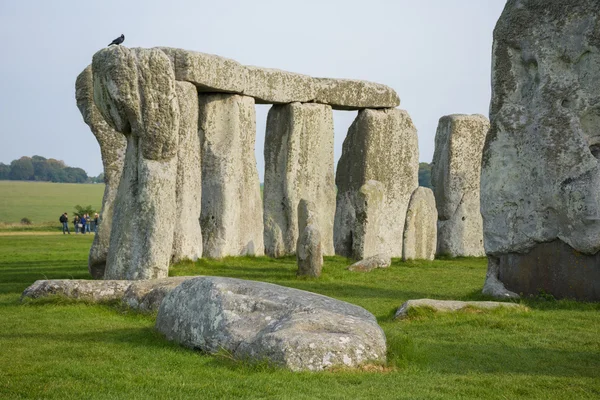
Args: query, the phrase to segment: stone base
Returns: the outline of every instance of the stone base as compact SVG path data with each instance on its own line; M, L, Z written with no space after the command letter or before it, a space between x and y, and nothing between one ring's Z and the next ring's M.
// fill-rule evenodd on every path
M568 298L587 301L600 301L600 252L593 255L588 255L578 252L568 245L560 240L539 244L526 254L509 253L499 256L499 266L498 277L508 290L518 293L538 295L541 289L557 298Z

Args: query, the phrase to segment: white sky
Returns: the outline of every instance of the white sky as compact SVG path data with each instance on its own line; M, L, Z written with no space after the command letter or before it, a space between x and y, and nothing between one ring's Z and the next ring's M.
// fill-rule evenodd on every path
M139 1L111 0L94 1L0 0L0 38L3 48L0 64L0 162L7 163L24 155L62 159L70 166L81 167L94 176L102 172L99 147L88 127L84 124L75 103L74 86L76 77L91 61L93 54L122 33L126 35L125 45L129 47L171 46L221 55L246 64L282 69L314 76L363 79L390 85L399 93L402 108L409 112L418 130L421 161L431 162L437 123L441 116L454 113L480 113L487 116L490 96L490 64L493 29L506 0L316 0L290 1L281 0ZM340 156L343 140L356 112L335 111L335 163ZM257 106L257 138L256 153L261 182L264 171L263 146L267 106Z

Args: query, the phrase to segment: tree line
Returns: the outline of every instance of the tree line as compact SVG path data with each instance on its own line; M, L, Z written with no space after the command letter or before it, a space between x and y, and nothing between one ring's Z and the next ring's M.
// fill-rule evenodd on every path
M102 173L96 177L89 177L84 169L78 168L68 166L61 160L34 155L33 157L27 157L25 156L13 161L8 165L0 162L0 180L37 181L41 181L67 183L100 183L104 182L104 174Z

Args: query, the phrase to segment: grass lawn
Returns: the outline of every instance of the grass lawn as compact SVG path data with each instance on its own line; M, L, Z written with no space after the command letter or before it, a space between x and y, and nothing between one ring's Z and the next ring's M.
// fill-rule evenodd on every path
M296 279L294 259L240 258L180 264L171 269L172 275L206 274L266 281L316 292L360 305L374 313L386 334L388 343L388 368L382 372L340 371L317 373L298 373L233 361L224 356L211 356L188 350L167 342L153 328L155 316L138 314L116 307L62 301L19 303L20 292L38 278L87 278L86 258L92 235L1 235L0 240L0 398L104 399L189 398L214 399L248 398L257 399L435 399L450 398L509 399L522 398L557 399L600 398L600 304L536 299L523 301L532 311L461 312L454 314L439 314L423 311L402 322L391 320L395 309L404 301L411 298L482 299L480 292L485 274L484 259L438 260L434 262L394 262L390 269L361 274L344 271L347 260L337 257L327 258L321 279L316 280Z
M0 223L19 223L23 217L29 218L36 226L51 221L56 229L60 228L59 218L62 213L68 212L71 221L72 219L75 205L85 206L90 205L99 210L101 206L104 189L104 184L76 184L41 182L13 181L0 181Z

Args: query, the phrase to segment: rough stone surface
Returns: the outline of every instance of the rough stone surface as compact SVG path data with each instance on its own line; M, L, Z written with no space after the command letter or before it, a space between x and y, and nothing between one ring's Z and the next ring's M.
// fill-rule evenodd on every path
M316 78L296 73L274 69L243 65L233 60L214 55L174 48L159 47L170 58L177 80L193 83L200 92L241 94L255 98L257 104L281 104L297 102L313 102L331 105L334 109L347 110L356 110L366 108L393 108L399 106L400 101L395 91L390 87L376 83L358 80L323 78Z
M21 300L28 298L34 299L52 296L60 296L78 300L97 302L103 302L121 300L130 308L143 312L153 312L157 311L163 299L176 287L183 282L196 277L183 276L149 280L100 280L96 281L86 280L38 280L23 292Z
M359 261L347 267L348 270L354 272L369 272L377 268L388 268L391 264L391 259L388 255L384 254L379 254Z
M131 283L123 295L122 300L128 307L141 312L157 312L162 301L169 293L183 282L196 277L182 276L179 277L171 277L159 279L135 281L131 281Z
M210 92L243 93L246 87L248 72L245 66L236 61L220 56L181 49L174 48L160 47L159 49L169 57L174 69L177 81L185 81L194 84L199 92Z
M315 203L302 199L298 205L298 235L296 251L298 269L297 276L304 276L319 277L322 271L323 261L322 238L318 223L319 215Z
M412 194L408 207L404 231L403 242L403 260L418 259L422 259L433 260L435 256L437 243L437 221L438 217L434 195L431 189L423 187L418 187Z
M122 298L132 282L125 280L75 280L64 279L60 280L37 280L22 293L21 300L28 298L34 299L52 296L61 296L79 300L93 301L97 302L118 300Z
M95 103L108 123L127 137L127 147L123 173L114 205L113 223L104 279L146 279L166 277L172 252L176 202L177 156L179 133L179 107L173 70L168 57L158 49L129 49L122 46L114 46L99 51L94 55L92 65Z
M366 81L345 79L315 78L315 85L317 89L315 101L319 103L330 104L335 110L356 110L364 108L394 108L400 106L400 99L394 90L387 86L380 84Z
M313 78L309 76L275 69L247 66L248 76L246 87L244 91L244 95L254 97L257 104L271 104L312 101L315 97L316 92Z
M254 150L256 129L254 100L250 97L225 94L200 95L199 135L202 152L202 194L201 223L203 242L203 256L211 258L221 258L226 256L249 255L264 255L263 228L263 214L259 180Z
M223 349L231 353L233 357L258 361L267 360L295 371L305 370L318 371L337 366L353 367L372 361L378 362L385 361L386 355L385 335L372 314L360 307L320 295L267 283L215 277L203 277L186 281L173 290L162 302L157 318L156 327L167 339L191 348L213 353Z
M431 169L431 180L438 212L437 253L454 257L461 256L484 256L482 218L480 212L480 180L482 149L489 127L489 121L482 115L467 115L455 114L442 117L439 122L435 140L435 149Z
M127 143L124 136L108 125L96 107L93 98L93 78L91 65L80 73L76 80L76 101L85 123L89 126L99 144L103 164L105 188L102 203L102 207L99 219L99 225L90 250L88 261L88 269L93 278L100 279L104 276L112 226L113 206L122 174L126 148Z
M319 218L316 222L321 235L323 254L334 255L333 236L333 227L335 211L334 150L333 117L331 107L319 104L309 104L293 103L291 104L273 106L268 115L264 150L265 164L264 194L265 250L269 256L276 257L295 253L298 236L303 230L298 228L298 217L296 213L300 199L307 199L317 205Z
M498 258L496 275L488 272L488 278L504 283L508 291L535 295L541 289L556 296L600 300L597 284L600 267L597 256L600 249L600 105L600 2L592 0L553 2L551 6L545 2L531 0L511 1L507 4L495 28L492 64L492 98L490 108L491 127L483 153L481 185L485 246L488 256ZM495 268L497 262L490 262L488 266Z
M480 309L490 310L502 307L509 308L526 310L526 308L516 303L508 303L488 301L465 301L443 300L421 299L409 300L402 304L395 314L394 319L402 319L408 316L409 309L413 308L424 307L431 308L439 312L456 312L470 307Z
M200 156L201 152L198 134L198 97L195 86L186 82L176 82L176 91L179 103L180 116L179 135L179 144L177 156L176 203L177 204L173 243L172 261L177 262L185 259L196 260L202 256L202 237L200 223L201 197L201 161Z
M418 186L418 147L416 130L407 112L399 109L373 110L368 109L359 111L357 118L350 127L344 143L336 174L337 193L334 232L334 243L336 254L352 257L359 260L377 254L384 253L394 257L402 257L402 239L407 208L412 193Z

